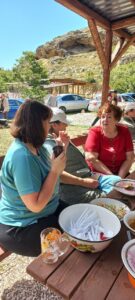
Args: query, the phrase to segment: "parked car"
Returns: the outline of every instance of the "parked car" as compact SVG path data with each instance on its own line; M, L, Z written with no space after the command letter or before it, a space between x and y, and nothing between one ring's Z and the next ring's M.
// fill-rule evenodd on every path
M121 93L123 94L118 94L118 104L123 110L127 102L134 102L135 100L135 99L130 96L130 95L126 93ZM99 97L96 96L94 99L89 102L88 110L90 111L94 111L97 112L99 108L101 105L101 96Z
M120 93L122 94L118 94L119 100L121 102L134 102L135 100L132 96L127 93Z
M135 93L131 92L127 92L129 93L123 93L123 95L128 96L129 96L135 99Z
M101 105L101 99L94 98L94 99L89 102L88 110L90 111L97 112L99 108Z
M13 119L15 115L16 112L20 106L24 101L23 99L8 99L9 103L9 106L8 119ZM3 118L2 113L0 113L0 117L1 119Z
M56 105L50 104L50 106L56 106L61 109L65 112L74 111L81 111L82 109L87 110L88 110L89 100L89 99L84 98L76 94L60 94L55 97L55 104ZM49 101L48 99L48 103L49 105Z

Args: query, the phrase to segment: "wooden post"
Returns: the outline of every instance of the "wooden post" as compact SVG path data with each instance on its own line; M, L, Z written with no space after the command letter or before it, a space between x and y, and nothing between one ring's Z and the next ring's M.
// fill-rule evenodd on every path
M102 104L107 101L108 97L109 86L110 76L110 65L111 61L112 45L112 35L113 37L112 30L110 29L108 30L106 30L105 43L105 48L104 46L106 58L106 64L103 69L103 78L102 95Z
M95 20L91 19L88 22L91 33L100 61L102 66L103 72L103 76L102 95L102 105L106 100L107 102L109 86L110 74L111 53L112 49L112 36L113 36L111 28L110 28L106 30L105 43L104 48L99 34L97 26Z

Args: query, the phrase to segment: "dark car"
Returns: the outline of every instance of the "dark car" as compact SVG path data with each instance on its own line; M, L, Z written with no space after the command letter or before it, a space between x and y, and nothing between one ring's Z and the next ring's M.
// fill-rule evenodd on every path
M13 119L15 115L16 112L20 106L24 101L23 99L8 99L9 103L9 106L8 119ZM2 113L0 113L0 119L3 118Z

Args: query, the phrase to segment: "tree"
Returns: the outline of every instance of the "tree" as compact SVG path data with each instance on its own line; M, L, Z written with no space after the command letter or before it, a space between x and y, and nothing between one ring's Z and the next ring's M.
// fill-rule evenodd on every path
M117 90L122 93L123 92L135 92L135 62L133 62L126 64L117 66L112 72L111 75L111 79L110 84L111 82L111 87Z
M8 91L8 87L7 83L12 82L13 80L13 72L9 70L0 69L0 93L2 93Z
M96 81L94 77L94 73L92 71L88 71L86 74L86 81L90 83L96 83Z
M32 98L37 98L35 99L43 100L42 99L46 93L42 88L40 84L41 80L43 79L47 79L47 72L46 70L40 61L37 61L35 54L32 52L23 52L23 56L19 59L16 61L18 62L13 69L14 77L14 79L18 81L23 83L23 85L21 89L22 96Z

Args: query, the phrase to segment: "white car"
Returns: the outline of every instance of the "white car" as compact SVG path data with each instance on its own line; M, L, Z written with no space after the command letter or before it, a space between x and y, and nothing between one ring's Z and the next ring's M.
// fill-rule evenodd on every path
M83 110L87 111L88 109L89 102L90 100L83 97L79 95L75 94L58 94L58 95L54 97L50 97L48 100L47 104L52 107L56 106L64 111L65 113L71 111L79 111ZM53 104L51 100L53 100L54 103Z
M129 102L135 102L135 99L133 98L129 95L122 94L118 94L118 106L119 106L123 109L124 109L128 101ZM92 100L89 103L88 110L91 111L97 112L99 108L101 105L101 95L100 97L96 97Z
M97 112L99 108L101 105L101 100L94 99L89 102L88 111L90 111Z

